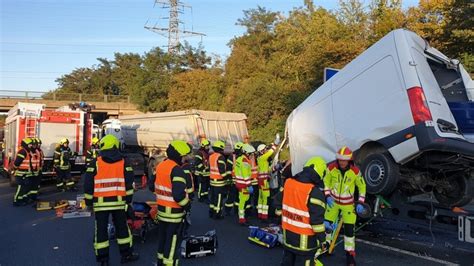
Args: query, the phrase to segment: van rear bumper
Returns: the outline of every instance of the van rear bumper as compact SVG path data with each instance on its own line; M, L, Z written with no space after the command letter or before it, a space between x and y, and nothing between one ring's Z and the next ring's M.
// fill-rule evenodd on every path
M424 122L405 129L377 141L382 144L388 150L409 140L416 138L417 149L412 151L412 156L409 157L397 158L397 162L404 164L408 162L412 159L420 156L424 154L437 154L437 158L439 159L439 163L446 163L453 160L458 161L463 161L463 165L470 165L474 167L474 143L461 139L440 137L437 133L434 127L426 126Z
M440 137L437 133L434 127L427 127L425 124L421 123L420 124L413 126L414 134L416 136L418 145L421 152L428 151L436 151L452 153L458 154L461 157L474 160L474 144L462 139L448 138Z

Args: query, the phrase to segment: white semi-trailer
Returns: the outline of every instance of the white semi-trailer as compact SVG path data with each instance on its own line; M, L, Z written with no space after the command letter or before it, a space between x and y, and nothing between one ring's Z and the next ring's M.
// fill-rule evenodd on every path
M199 149L199 143L202 138L207 138L212 142L216 140L223 140L226 144L225 152L231 152L234 144L239 141L248 141L248 133L246 123L247 118L245 114L239 113L218 112L197 110L190 110L171 112L142 114L136 115L122 116L117 119L109 119L104 121L101 128L102 134L114 134L121 142L123 153L130 159L135 171L136 176L154 172L155 164L164 158L164 152L171 141L177 139L185 140L192 144L195 149Z

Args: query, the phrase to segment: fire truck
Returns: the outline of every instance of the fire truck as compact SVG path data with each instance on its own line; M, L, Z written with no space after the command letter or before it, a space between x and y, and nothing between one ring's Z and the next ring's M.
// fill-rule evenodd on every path
M88 109L78 108L73 104L69 106L61 107L55 110L46 110L44 104L28 103L18 102L8 113L5 123L5 134L4 138L5 144L3 163L4 170L9 174L11 184L15 185L15 178L12 172L14 160L24 138L29 137L37 137L41 139L42 143L41 147L44 153L43 178L51 179L55 177L55 173L53 167L53 158L55 149L62 138L67 138L71 149L75 156L71 157L72 175L80 175L85 165L85 154L91 143L93 128L93 122Z

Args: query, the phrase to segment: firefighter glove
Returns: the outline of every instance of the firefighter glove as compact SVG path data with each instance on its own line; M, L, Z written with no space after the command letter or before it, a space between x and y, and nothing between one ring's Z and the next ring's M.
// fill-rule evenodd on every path
M330 195L329 197L327 197L326 201L328 206L330 207L328 208L332 208L334 205L334 197L333 199Z
M249 186L248 189L249 194L253 194L253 186Z
M332 223L328 221L324 221L324 224L326 231L330 232L333 231L334 227L333 229L333 225Z

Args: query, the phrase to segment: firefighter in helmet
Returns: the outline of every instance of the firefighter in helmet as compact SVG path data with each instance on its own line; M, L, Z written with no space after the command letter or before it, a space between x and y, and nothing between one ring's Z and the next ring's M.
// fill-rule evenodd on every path
M72 191L77 191L76 186L75 188L75 183L71 175L71 163L70 161L73 156L73 154L69 146L69 141L66 137L60 140L60 141L54 152L53 163L57 176L57 183L56 185L59 190L63 191L67 190Z
M16 179L17 187L16 193L14 194L13 205L16 206L24 206L28 204L29 200L29 193L31 189L32 185L32 178L34 174L37 170L39 166L39 161L36 160L33 151L33 140L30 138L26 138L22 140L20 149L17 153L15 160L13 164L14 175Z
M358 167L354 165L352 152L348 147L344 146L336 154L336 161L328 165L328 174L324 180L325 186L324 191L328 208L326 209L325 222L327 232L326 242L332 242L330 231L334 230L333 225L341 212L342 220L344 227L344 248L346 252L346 257L347 265L355 265L355 233L356 213L362 212L364 208L362 205L357 205L354 197L355 189L358 188L358 202L364 203L366 192L366 185Z
M92 160L97 158L99 153L99 148L98 143L99 145L99 140L97 137L93 137L91 141L91 147L88 151L87 149L86 158L86 165L88 165Z
M110 215L112 216L116 232L117 241L121 256L121 263L125 263L138 260L139 256L133 252L133 237L127 224L127 210L132 200L134 191L133 186L134 172L130 164L119 151L119 141L114 135L106 135L100 140L99 145L101 151L100 155L87 166L84 176L84 189L86 204L88 207L92 207L95 214L95 225L94 248L96 256L96 260L102 265L109 265L109 244L108 227Z

